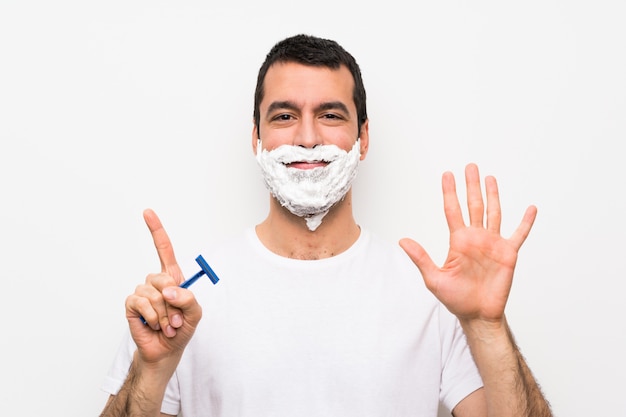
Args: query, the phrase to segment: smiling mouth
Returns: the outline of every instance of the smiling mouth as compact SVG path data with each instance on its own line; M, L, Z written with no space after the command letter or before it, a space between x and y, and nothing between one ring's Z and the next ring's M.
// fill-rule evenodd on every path
M326 161L296 161L291 163L285 164L288 168L303 169L313 169L319 167L324 167L326 166L330 163Z

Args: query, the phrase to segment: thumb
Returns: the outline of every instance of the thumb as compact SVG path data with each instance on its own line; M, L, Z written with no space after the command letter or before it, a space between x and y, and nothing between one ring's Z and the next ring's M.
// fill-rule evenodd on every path
M163 289L162 294L165 301L171 306L181 311L184 317L185 323L195 328L202 316L202 310L193 293L186 289L178 287L168 287Z
M404 238L399 241L399 245L407 254L420 271L428 287L428 277L435 273L438 269L434 262L421 245L413 240L408 238Z

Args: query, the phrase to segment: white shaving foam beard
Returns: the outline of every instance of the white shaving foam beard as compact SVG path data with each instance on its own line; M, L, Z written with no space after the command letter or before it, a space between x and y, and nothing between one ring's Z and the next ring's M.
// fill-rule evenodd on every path
M313 148L307 148L289 145L283 145L271 151L263 150L260 138L257 147L256 159L261 168L266 186L279 203L295 215L305 218L309 230L315 231L332 206L344 198L350 187L357 173L360 159L360 139L356 140L352 149L348 152L334 145L319 145ZM329 162L326 166L309 169L289 168L287 164L295 162L318 162L320 161Z

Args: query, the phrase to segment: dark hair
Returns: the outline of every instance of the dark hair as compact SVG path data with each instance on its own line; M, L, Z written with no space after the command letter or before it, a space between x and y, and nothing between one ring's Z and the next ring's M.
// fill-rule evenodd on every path
M345 65L351 73L355 82L353 96L357 111L359 133L362 124L367 120L366 101L366 94L359 67L354 57L335 41L308 35L300 34L285 39L275 44L268 54L259 71L254 99L254 123L258 128L260 121L260 112L259 107L264 95L264 83L267 72L274 63L293 62L306 65L339 69L341 65Z

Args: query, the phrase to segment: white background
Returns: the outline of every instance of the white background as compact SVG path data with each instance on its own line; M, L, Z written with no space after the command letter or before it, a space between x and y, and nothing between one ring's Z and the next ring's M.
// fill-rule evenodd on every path
M392 241L408 235L422 243L439 263L445 258L447 235L440 193L440 175L450 169L460 178L466 163L477 162L483 174L495 174L500 183L504 218L503 233L510 236L528 204L537 204L540 215L521 253L507 313L519 344L558 417L625 416L626 333L623 308L626 190L623 146L626 139L626 5L621 0L500 2L496 1L267 2L153 1L1 1L0 10L0 239L2 291L0 408L25 416L58 415L97 416L107 397L99 388L125 326L123 300L148 273L158 270L158 261L140 213L150 206L162 217L188 275L195 272L193 260L202 246L263 220L268 201L251 152L252 103L257 71L271 45L282 38L301 32L336 39L360 61L368 95L372 147L354 187L358 223Z

